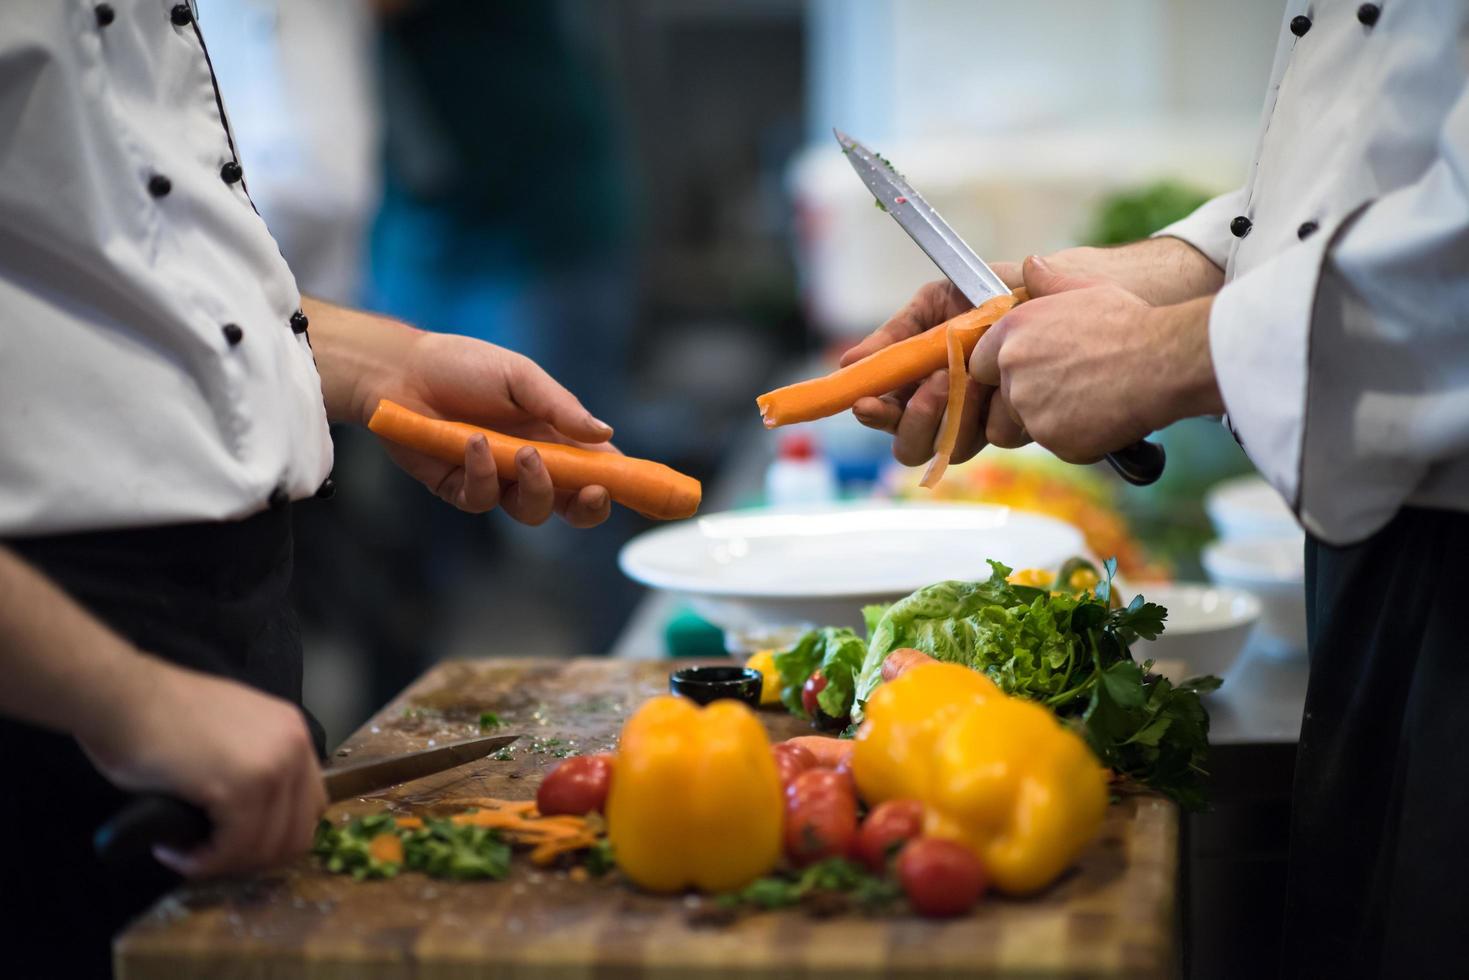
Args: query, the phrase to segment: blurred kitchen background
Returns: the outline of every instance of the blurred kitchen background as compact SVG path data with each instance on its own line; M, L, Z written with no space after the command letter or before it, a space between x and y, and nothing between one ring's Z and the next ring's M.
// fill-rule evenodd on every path
M982 255L1008 259L1069 245L1140 238L1243 179L1281 20L1280 0L1035 0L198 0L199 18L231 117L250 191L307 292L387 312L428 328L468 333L530 354L614 426L623 451L659 459L702 478L713 506L759 504L781 435L762 433L752 399L759 392L813 372L896 310L935 270L870 199L837 151L829 130L837 125L891 157ZM308 701L337 741L434 660L447 656L693 653L719 648L719 632L672 603L654 604L616 568L618 548L649 524L623 510L593 532L454 513L389 464L370 435L338 429L335 500L299 508L297 591L308 640ZM1130 578L1201 578L1200 550L1214 533L1203 506L1207 487L1250 468L1222 425L1200 419L1163 434L1171 462L1165 479L1147 491L1124 488L1103 468L1069 469L1034 453L987 453L945 482L944 494L1035 507L1079 523L1096 551L1117 554ZM911 477L892 469L887 440L842 417L808 427L812 449L835 469L844 495L913 493Z

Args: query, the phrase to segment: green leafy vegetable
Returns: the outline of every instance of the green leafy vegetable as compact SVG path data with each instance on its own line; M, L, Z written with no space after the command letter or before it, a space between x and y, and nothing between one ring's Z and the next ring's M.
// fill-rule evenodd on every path
M1134 661L1129 647L1139 639L1154 639L1163 632L1167 610L1138 596L1123 608L1111 609L1115 561L1106 562L1095 592L1052 592L1008 583L1009 568L991 560L991 577L981 582L940 581L890 605L874 622L872 611L865 611L871 638L856 685L855 716L880 683L882 663L893 650L909 647L986 673L1004 692L1044 703L1080 731L1101 761L1117 772L1140 781L1193 809L1203 806L1208 717L1198 695L1217 688L1218 678L1198 678L1176 686ZM1069 582L1070 562L1056 580Z
M799 904L807 899L840 896L859 908L876 908L892 903L900 897L902 891L895 880L870 874L859 865L845 858L833 857L813 864L803 870L760 878L740 891L721 896L718 903L724 908L752 907L764 910L783 908Z
M615 868L615 855L610 841L603 836L587 849L584 864L590 874L599 877L608 873Z
M796 715L806 717L801 698L803 684L817 669L822 671L828 683L817 697L821 710L835 718L845 718L851 710L855 696L857 676L867 654L867 643L850 629L829 627L807 633L791 649L775 653L773 660L782 680L781 701Z
M501 879L509 873L511 847L495 830L469 825L457 825L448 820L428 820L421 829L401 829L391 814L379 813L356 819L340 826L324 820L318 825L313 852L330 872L349 874L358 879L394 877L404 867L435 877L465 880L486 878ZM398 834L403 843L404 865L377 860L368 850L372 839L384 833Z
M478 725L481 731L502 727L503 721L497 713L490 711L480 713L478 720Z

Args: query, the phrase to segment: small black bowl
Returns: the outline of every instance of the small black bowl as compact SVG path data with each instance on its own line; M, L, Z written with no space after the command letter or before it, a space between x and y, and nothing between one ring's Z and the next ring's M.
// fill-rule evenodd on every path
M736 666L698 666L677 670L670 675L670 691L700 704L707 704L720 699L731 699L741 701L753 708L759 708L763 679L761 673L754 669Z

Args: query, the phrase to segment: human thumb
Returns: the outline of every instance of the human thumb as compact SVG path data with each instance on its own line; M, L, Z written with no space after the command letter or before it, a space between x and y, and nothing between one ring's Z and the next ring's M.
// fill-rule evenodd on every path
M1096 285L1098 280L1080 276L1067 275L1057 271L1040 256L1033 255L1026 258L1023 264L1024 283L1029 295L1033 298Z

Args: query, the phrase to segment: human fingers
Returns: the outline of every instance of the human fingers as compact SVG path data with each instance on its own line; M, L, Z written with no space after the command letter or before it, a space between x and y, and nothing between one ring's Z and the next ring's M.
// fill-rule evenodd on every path
M557 508L566 524L576 528L590 528L603 523L610 516L611 506L610 494L605 488L598 486L587 486L576 492L560 495Z
M896 429L893 447L894 458L907 467L920 465L933 456L936 436L947 404L948 373L945 369L932 375L909 400Z
M999 356L1015 314L1008 314L984 332L976 344L970 357L969 366L970 377L980 384L994 388L1000 386Z
M555 492L550 476L540 455L533 447L525 446L516 453L516 480L505 490L501 498L501 507L517 521L532 526L537 526L545 522L553 512L555 504Z
M436 492L441 498L461 510L471 513L482 513L492 510L500 503L502 494L499 473L487 440L483 435L476 434L471 437L466 445L464 466L448 471Z
M854 404L852 411L857 420L864 426L891 434L895 432L904 411L903 405L896 399L890 396L881 397L863 397Z
M1022 274L1025 287L1033 299L1039 297L1109 283L1107 279L1094 276L1078 275L1062 272L1040 257L1033 255L1026 258L1022 266Z
M985 429L985 436L989 443L1001 448L1017 448L1030 442L1030 438L1004 392L996 389L991 399Z
M613 436L613 427L593 416L574 395L556 381L545 371L528 358L516 357L507 371L509 394L512 401L534 417L548 423L564 436L581 442L592 443L605 442Z
M985 388L966 376L965 381L968 386L958 429L954 452L950 462L956 464L965 462L977 455L986 446L985 431L985 415L993 389Z

